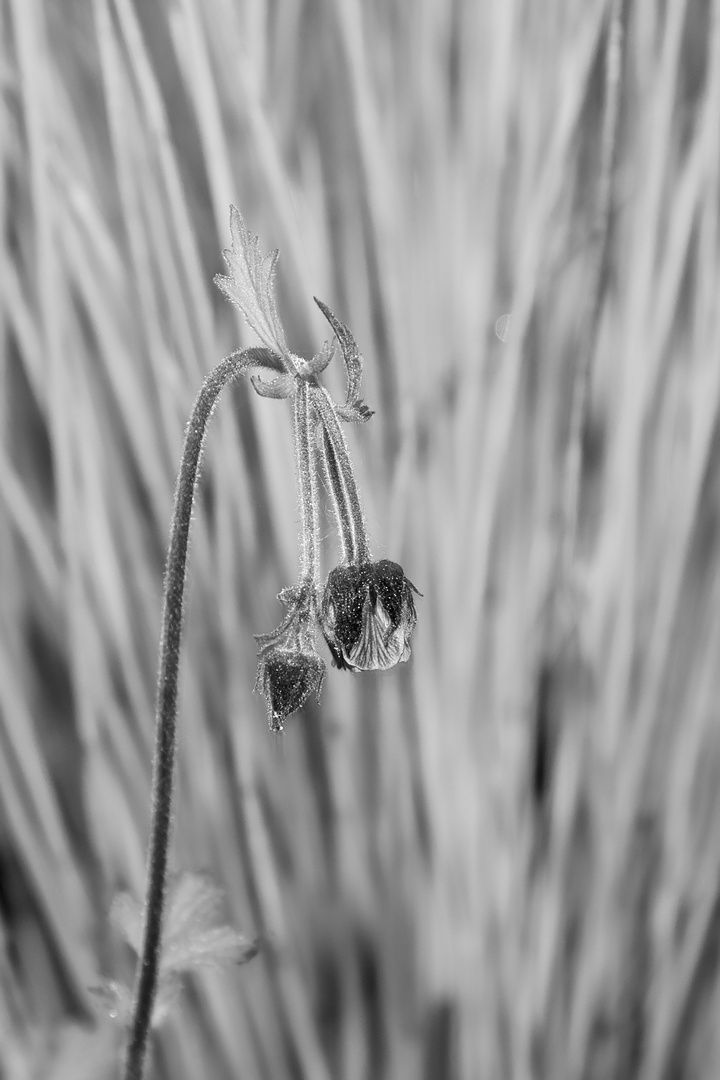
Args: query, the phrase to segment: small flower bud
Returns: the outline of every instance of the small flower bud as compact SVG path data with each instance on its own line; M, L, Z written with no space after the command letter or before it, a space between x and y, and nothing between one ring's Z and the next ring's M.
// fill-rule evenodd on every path
M319 699L325 672L325 664L315 651L272 647L259 655L256 688L262 691L266 701L269 726L274 731L282 731L285 719L291 714L299 710L313 691Z
M320 613L320 625L337 668L352 670L385 670L410 657L410 641L417 619L412 593L418 591L406 577L398 564L388 560L381 560L375 563L338 567L330 573L324 591Z

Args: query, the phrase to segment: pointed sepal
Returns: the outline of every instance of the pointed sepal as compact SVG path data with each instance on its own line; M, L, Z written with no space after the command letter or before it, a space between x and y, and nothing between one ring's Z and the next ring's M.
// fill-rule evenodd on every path
M339 418L345 422L360 423L365 423L374 415L374 411L368 408L362 399L358 399L354 404L350 405L336 406L336 412Z
M284 372L268 382L255 375L251 375L250 380L254 389L259 396L268 398L283 399L291 397L293 395L295 387L295 381L294 377Z
M333 329L340 346L345 363L347 379L347 392L345 404L336 410L341 419L356 422L364 422L373 415L372 411L363 403L359 396L360 387L362 379L362 357L356 342L349 328L342 323L322 301L314 297L315 302Z
M335 344L325 341L320 352L316 354L309 360L299 357L293 356L293 360L297 369L299 374L305 377L317 376L325 370L333 357L335 350Z

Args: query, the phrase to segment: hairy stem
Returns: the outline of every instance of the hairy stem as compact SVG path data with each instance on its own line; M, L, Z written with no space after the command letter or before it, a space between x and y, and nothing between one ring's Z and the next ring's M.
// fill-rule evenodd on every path
M136 978L132 1016L124 1070L124 1080L142 1080L158 978L171 820L177 717L178 678L188 546L194 494L207 425L218 396L226 384L257 362L263 350L251 349L233 353L218 364L205 379L193 407L186 431L180 468L175 491L170 537L164 583L164 595L156 709L156 730L152 785L152 816L148 851L144 933Z
M352 546L351 564L359 565L370 562L370 551L365 524L354 474L347 447L334 406L326 390L316 382L308 384L312 404L323 427L327 445L333 453L326 455L335 504L343 508L343 514L348 514L351 522L350 534L347 538ZM343 538L343 527L341 522L341 539L345 542ZM340 480L333 484L333 475Z
M319 530L317 476L311 456L310 442L312 429L310 418L309 386L305 380L298 380L294 401L294 430L298 484L301 512L301 541L300 574L302 580L311 580L314 585L318 585L320 580L319 545L318 540Z
M338 532L341 544L343 561L346 565L353 564L355 558L356 540L353 528L353 522L348 503L347 495L343 486L342 478L333 446L323 425L319 424L318 433L322 439L322 449L318 448L318 457L326 482L331 494Z

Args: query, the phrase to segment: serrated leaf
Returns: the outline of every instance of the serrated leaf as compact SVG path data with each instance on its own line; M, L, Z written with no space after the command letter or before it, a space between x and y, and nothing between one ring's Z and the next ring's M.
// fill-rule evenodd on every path
M168 886L166 901L165 928L163 938L165 947L170 946L176 938L206 929L216 923L223 901L223 892L208 874L184 871L171 877Z
M367 420L373 414L367 407L362 404L359 394L362 377L362 357L356 342L349 328L343 324L323 302L314 296L315 302L335 332L338 341L343 355L346 370L347 382L347 392L345 405L338 410L338 414L344 419L350 419L355 422ZM359 403L361 407L359 413L355 408Z
M260 253L259 239L251 234L237 208L232 206L230 210L230 225L232 248L223 252L228 268L229 276L216 275L215 282L231 302L236 304L246 321L263 343L271 349L276 349L283 355L287 353L284 333L277 313L274 292L274 278L278 254L277 249L264 256Z
M130 894L126 892L115 895L110 909L109 916L111 922L119 932L125 941L137 955L140 951L144 917L142 905Z
M88 989L95 999L100 1011L121 1027L127 1027L131 1021L133 1000L131 990L123 983L112 980L103 980L100 984ZM182 984L179 973L174 971L167 972L161 967L160 975L153 1009L151 1025L156 1028L165 1020L177 1002L182 991Z
M165 906L165 922L162 941L161 971L174 971L204 963L221 962L238 962L244 952L254 948L253 942L229 926L219 925L219 918L224 899L222 891L209 875L185 871L171 877L168 884ZM114 898L110 911L111 920L131 948L140 955L144 915L142 906L129 893L120 893ZM116 984L106 982L101 985L111 994Z
M228 925L219 923L224 894L209 875L185 871L170 878L166 892L165 920L160 957L158 985L152 1020L153 1027L159 1025L172 1009L181 992L183 973L206 967L216 967L245 963L257 953L259 944ZM140 955L144 915L142 906L128 893L120 893L114 899L110 913L111 920L129 945ZM128 1024L132 1008L132 991L123 983L106 979L91 989L102 1011L120 1023Z
M175 974L204 967L216 967L244 963L258 953L258 942L250 940L230 926L222 925L193 933L175 941L163 951L161 970L163 976Z
M153 1009L151 1023L153 1028L159 1027L167 1017L178 1002L182 992L182 981L177 973L166 974L162 969Z
M201 967L243 962L257 952L256 944L230 926L218 924L224 894L208 875L185 872L173 879L168 891L166 922L160 968L163 976Z

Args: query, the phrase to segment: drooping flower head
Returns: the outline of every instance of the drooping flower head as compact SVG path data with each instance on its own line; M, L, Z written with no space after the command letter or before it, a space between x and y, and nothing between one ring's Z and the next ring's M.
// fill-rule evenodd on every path
M338 668L355 671L388 669L409 658L411 638L417 618L413 596L417 591L398 564L385 559L371 563L369 542L355 475L341 423L365 423L373 414L360 396L364 360L351 331L320 299L315 301L334 332L334 339L308 361L290 352L276 306L274 287L277 252L262 255L258 238L251 234L238 210L231 207L230 226L233 247L224 253L229 274L215 276L217 285L238 308L263 345L241 352L242 370L263 372L271 378L250 375L253 387L260 396L293 399L293 429L300 510L300 565L297 585L280 593L280 599L290 610L277 630L257 637L259 650L256 688L265 694L270 728L281 731L285 718L302 707L312 691L319 695L325 666L315 650L315 634L319 624ZM321 544L319 488L322 481L330 492L344 564L330 573L321 596ZM318 378L335 355L337 345L343 357L347 386L345 401L337 404Z
M312 650L301 651L296 649L272 648L259 656L256 688L262 691L266 701L268 720L271 731L282 731L285 719L303 706L313 692L319 700L325 672L325 665L319 655Z
M354 671L385 670L410 657L410 641L417 619L413 597L418 591L406 577L400 565L389 560L381 560L377 562L338 567L330 573L323 594L320 617L322 631L337 667Z
M258 647L258 662L255 690L262 692L266 702L268 722L272 731L281 732L287 717L301 708L313 692L319 700L325 673L325 664L317 652L315 646L317 624L316 613L317 605L316 592L311 582L305 582L300 585L283 589L278 598L289 610L281 625L270 633L256 636Z

